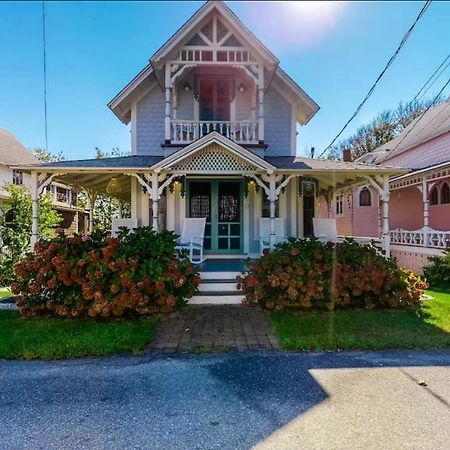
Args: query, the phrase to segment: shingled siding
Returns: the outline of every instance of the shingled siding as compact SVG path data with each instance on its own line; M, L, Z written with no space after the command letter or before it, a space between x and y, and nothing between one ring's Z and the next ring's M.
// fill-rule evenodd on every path
M266 92L264 104L265 111L265 141L268 147L265 153L268 156L273 156L282 155L287 156L291 154L291 137L292 115L292 111L290 103L272 87Z
M136 143L136 154L141 155L163 155L164 152L160 145L164 140L164 129L165 107L164 94L160 89L154 88L142 99L137 104Z

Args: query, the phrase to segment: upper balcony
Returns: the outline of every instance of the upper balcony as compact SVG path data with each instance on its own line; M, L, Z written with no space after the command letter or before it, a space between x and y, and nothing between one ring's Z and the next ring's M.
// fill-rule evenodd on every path
M196 140L213 131L216 131L239 144L243 145L254 144L258 144L259 140L258 129L258 121L242 121L238 122L224 121L171 120L171 143L183 145L188 144Z
M264 112L265 72L264 62L254 53L253 49L236 38L233 30L227 28L217 17L213 18L182 46L178 48L163 62L158 60L155 67L162 67L159 76L165 91L165 145L186 145L213 131L218 132L241 145L264 145Z

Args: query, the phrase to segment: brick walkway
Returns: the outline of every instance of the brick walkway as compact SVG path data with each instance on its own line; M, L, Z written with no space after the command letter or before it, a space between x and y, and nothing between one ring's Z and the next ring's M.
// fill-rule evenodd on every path
M278 342L269 325L262 310L258 308L241 305L219 305L199 306L191 305L183 312L175 313L168 317L164 317L159 323L154 339L145 350L149 353L176 353L225 351L232 350L242 351L249 350L264 350L279 349Z

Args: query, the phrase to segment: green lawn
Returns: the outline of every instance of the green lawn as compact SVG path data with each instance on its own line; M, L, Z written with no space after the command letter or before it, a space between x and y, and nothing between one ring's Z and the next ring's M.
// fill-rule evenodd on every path
M125 320L119 320L108 322L98 322L91 320L65 320L53 318L24 319L20 317L16 311L0 310L0 359L55 359L94 355L108 355L125 352L140 353L143 349L146 343L150 341L155 330L155 319Z
M269 319L279 339L282 348L289 350L326 350L349 349L379 349L402 348L450 348L450 294L427 291L435 299L423 301L420 313L409 311L369 311L365 310L339 311L319 313L306 313L283 311L269 313Z
M11 291L7 288L3 287L4 288L0 288L0 298L5 297L11 296L12 295Z

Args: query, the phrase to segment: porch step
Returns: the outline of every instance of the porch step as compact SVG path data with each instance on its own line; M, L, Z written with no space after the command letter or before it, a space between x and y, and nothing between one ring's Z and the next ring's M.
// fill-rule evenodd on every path
M200 274L202 281L207 280L232 280L234 281L238 275L241 275L241 272L228 272L224 271L218 272L202 271L204 272L200 272Z
M233 293L233 295L229 294L225 295L200 295L198 294L193 296L188 302L189 304L198 305L202 305L213 304L217 305L230 304L241 304L244 299L244 295L238 294Z
M189 304L241 304L244 298L241 292L237 290L236 276L242 274L239 272L229 272L225 271L217 272L204 271L200 272L201 280L199 287L199 292L189 300Z
M203 281L203 279L199 287L199 292L212 292L210 291L219 292L232 292L236 291L236 284L237 284L235 280L207 280Z

